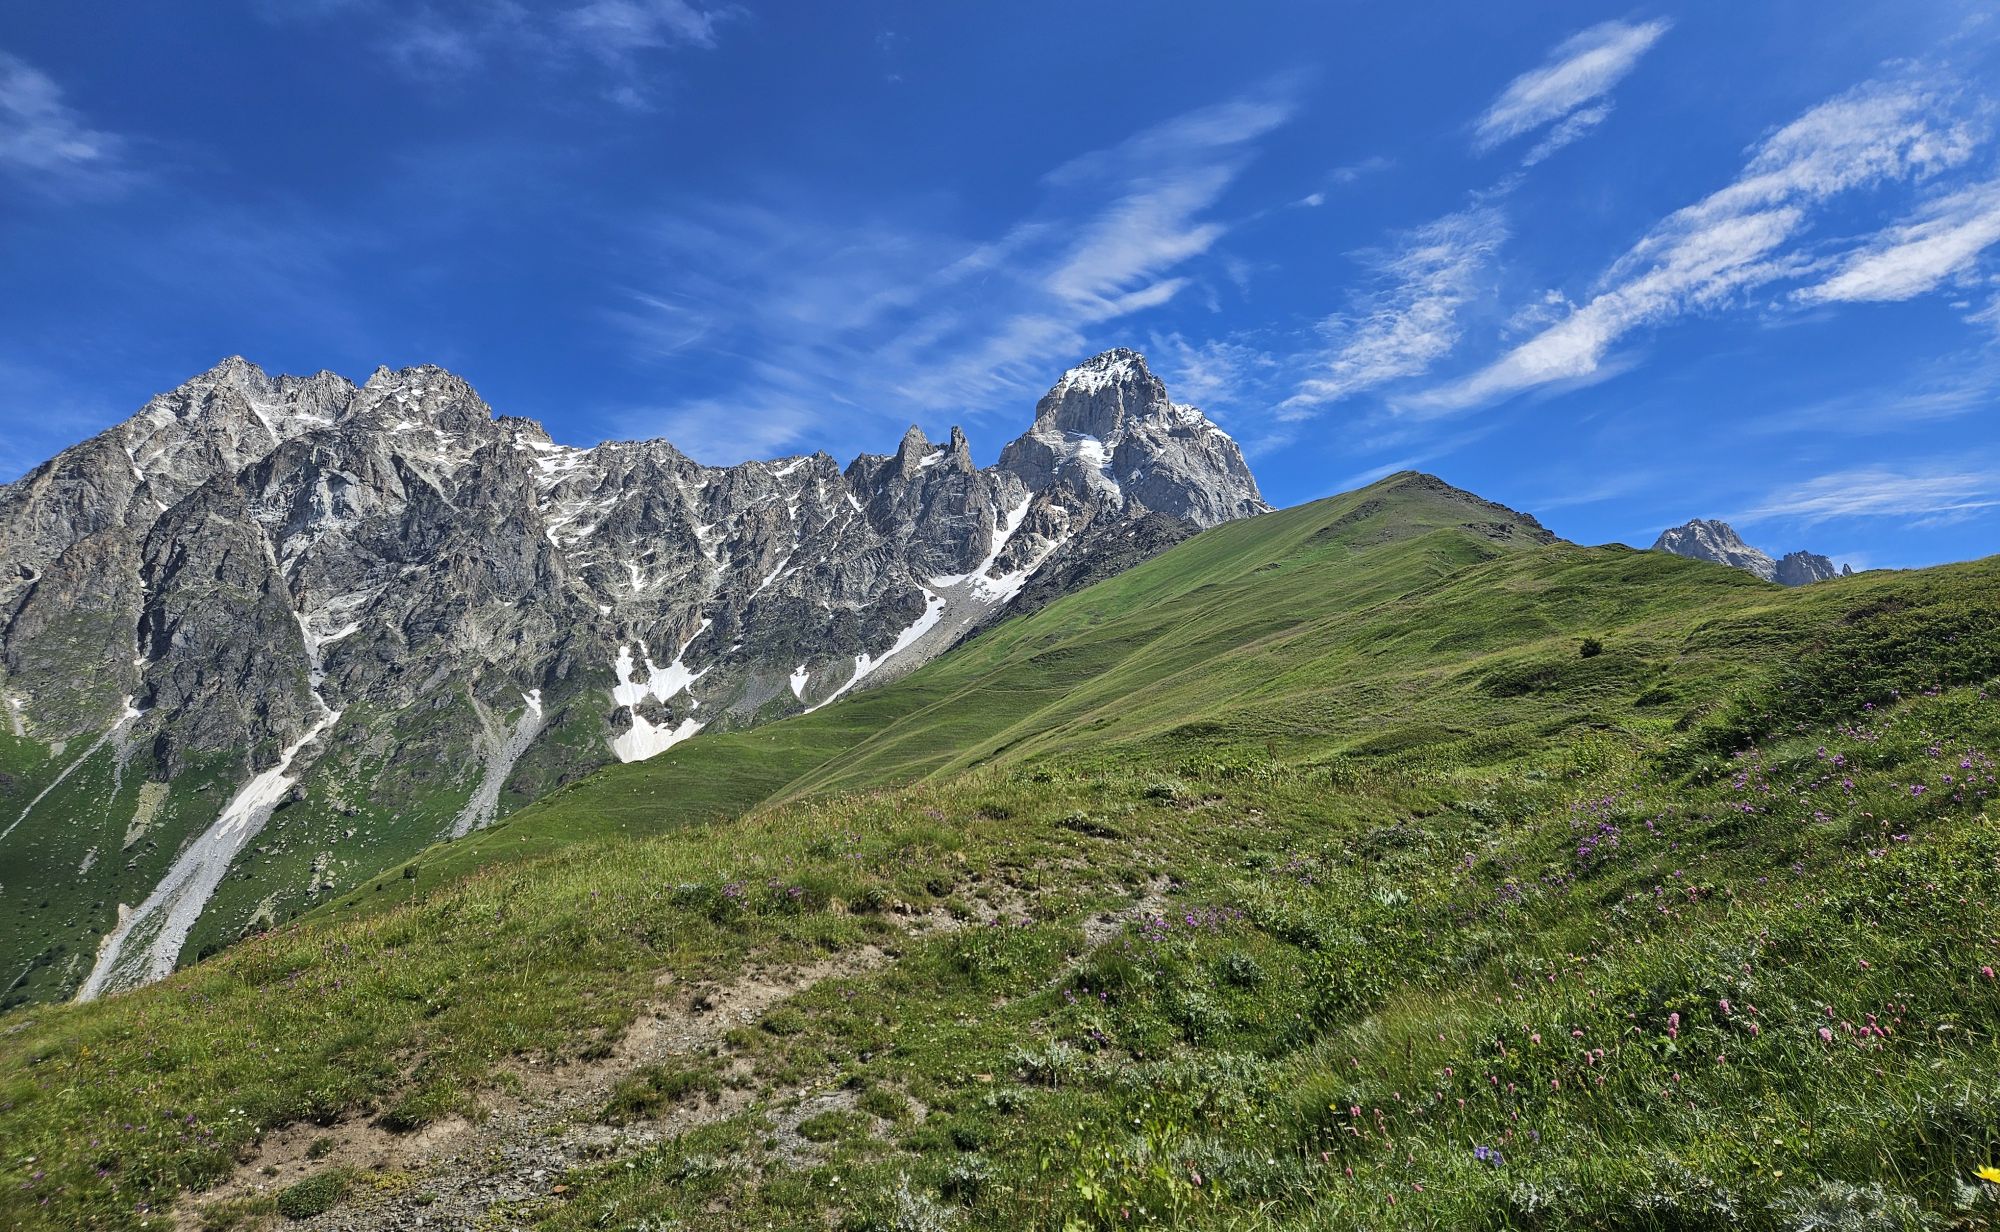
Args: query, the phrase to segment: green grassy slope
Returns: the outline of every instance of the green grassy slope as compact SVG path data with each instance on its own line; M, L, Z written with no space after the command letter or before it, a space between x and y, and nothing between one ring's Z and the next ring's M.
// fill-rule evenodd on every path
M816 1153L802 1163L777 1149L763 1105L565 1182L565 1195L513 1215L546 1227L1710 1227L1972 1227L2000 1212L1973 1169L2000 1162L2000 828L1989 813L2000 779L2000 559L1781 590L1722 568L1647 553L1543 544L1495 511L1420 477L1398 476L1361 492L1213 531L841 706L595 776L389 882L129 996L12 1016L0 1038L0 1222L26 1227L144 1227L181 1188L209 1185L264 1130L303 1119L373 1118L401 1130L468 1107L514 1062L599 1053L666 969L684 983L881 940L898 961L806 994L685 1071L642 1076L606 1112L615 1119L745 1073L758 1091L857 1091L856 1110L815 1127ZM904 945L895 903L998 922ZM1084 931L1150 884L1165 898ZM256 1201L213 1220L272 1218Z
M1783 622L1811 619L1812 605L1739 573L1660 554L1543 544L1507 512L1424 476L1404 473L1342 496L1214 529L1158 558L993 631L905 678L824 711L742 732L699 738L649 762L607 769L523 810L492 831L424 856L422 884L496 862L545 853L586 837L642 834L826 793L883 786L1087 746L1114 757L1176 757L1188 747L1371 751L1455 742L1474 756L1501 757L1511 742L1536 739L1551 720L1551 696L1526 719L1483 699L1476 714L1463 710L1461 675L1484 663L1532 672L1535 654L1567 665L1560 701L1570 721L1600 721L1589 707L1600 698L1634 720L1683 714L1791 640ZM1572 638L1619 629L1624 652L1579 672ZM347 905L370 910L408 890L394 874ZM1726 613L1737 623L1684 646L1684 635L1703 612Z

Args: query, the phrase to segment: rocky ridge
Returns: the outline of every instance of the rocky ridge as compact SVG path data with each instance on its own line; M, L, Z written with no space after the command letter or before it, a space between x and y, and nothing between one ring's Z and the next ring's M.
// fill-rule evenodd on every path
M1746 543L1729 523L1708 519L1695 519L1663 532L1653 545L1655 550L1726 565L1751 573L1762 579L1788 586L1798 586L1851 574L1851 567L1837 567L1829 557L1803 550L1788 553L1778 559Z
M1038 404L1032 428L980 469L961 430L936 443L912 426L893 454L862 455L844 467L822 452L719 468L696 463L664 440L561 446L533 421L496 415L464 379L438 368L379 369L359 387L334 374L277 378L233 357L0 490L0 698L7 710L5 764L24 768L0 783L0 907L23 917L22 977L38 997L77 987L87 996L159 977L181 960L338 893L439 838L467 832L609 759L647 759L694 735L809 711L910 670L1002 615L1050 599L1217 523L1266 510L1236 443L1192 407L1175 404L1139 354L1118 349L1071 368ZM68 878L75 883L40 915L23 904Z

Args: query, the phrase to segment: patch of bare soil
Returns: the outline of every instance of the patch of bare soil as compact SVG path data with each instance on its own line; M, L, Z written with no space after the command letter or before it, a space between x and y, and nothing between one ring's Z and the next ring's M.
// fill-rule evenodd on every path
M1134 902L1121 910L1100 912L1085 920L1082 926L1086 950L1093 949L1119 936L1127 925L1163 915L1169 910L1168 896L1173 886L1171 878L1157 875L1145 884Z

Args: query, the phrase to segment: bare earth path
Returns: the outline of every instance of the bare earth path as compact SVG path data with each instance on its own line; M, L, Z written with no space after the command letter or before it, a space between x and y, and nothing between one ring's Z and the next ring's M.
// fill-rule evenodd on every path
M321 1232L394 1232L409 1228L490 1230L526 1228L525 1207L555 1194L563 1172L582 1164L615 1160L695 1127L735 1115L756 1103L758 1092L724 1088L715 1102L684 1105L658 1119L621 1130L598 1122L599 1115L617 1082L648 1067L718 1049L729 1030L755 1022L773 1006L826 980L867 972L890 961L892 952L871 943L798 968L751 969L729 984L678 987L666 981L605 1058L547 1067L527 1066L518 1070L519 1092L487 1099L488 1114L477 1123L457 1118L405 1135L359 1121L334 1126L294 1125L269 1136L229 1182L182 1202L177 1226L199 1229L201 1211L236 1199L277 1192L308 1176L337 1166L355 1169L360 1176L345 1202L322 1215L285 1226ZM912 940L957 926L939 912L913 920L906 932Z
M537 1209L561 1195L562 1176L577 1166L613 1162L698 1127L727 1119L761 1104L771 1109L779 1142L810 1151L793 1130L802 1118L852 1100L852 1092L801 1086L772 1091L724 1086L711 1101L680 1103L665 1115L622 1128L602 1124L601 1114L616 1085L633 1074L678 1059L729 1053L728 1032L754 1023L776 1005L825 981L863 974L892 962L902 945L980 922L957 920L941 909L901 921L903 938L854 948L801 967L752 966L728 983L680 984L666 975L606 1057L557 1065L523 1065L512 1070L512 1090L482 1096L485 1115L476 1122L456 1117L413 1133L394 1133L362 1119L327 1127L301 1123L270 1134L227 1183L183 1199L176 1211L178 1228L200 1229L203 1213L236 1200L277 1193L307 1177L334 1168L349 1168L358 1178L342 1203L322 1215L282 1225L310 1232L400 1232L405 1229L502 1231L530 1228ZM1095 915L1082 923L1086 951L1165 907L1168 881L1157 878L1128 890L1131 905ZM1027 904L1010 893L998 914L1016 918Z

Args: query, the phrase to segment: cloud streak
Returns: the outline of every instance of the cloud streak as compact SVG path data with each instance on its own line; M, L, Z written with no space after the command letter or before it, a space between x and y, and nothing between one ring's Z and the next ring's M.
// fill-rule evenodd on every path
M0 172L10 173L46 189L105 185L122 175L123 139L91 127L65 100L61 88L46 74L21 59L0 50Z
M1404 401L1400 409L1422 414L1448 413L1502 399L1539 386L1586 381L1606 375L1608 351L1629 333L1684 314L1716 309L1753 288L1810 271L1812 260L1791 247L1808 227L1815 209L1840 193L1885 182L1922 179L1968 160L1980 140L1970 126L1945 116L1942 100L1917 89L1870 84L1814 107L1755 147L1737 180L1663 220L1608 269L1593 296L1562 319L1468 377Z
M1244 342L1222 339L1193 344L1178 332L1163 335L1156 332L1150 336L1146 350L1152 369L1167 382L1174 395L1196 405L1210 408L1242 402L1256 390L1270 381L1280 361L1267 351Z
M1898 471L1870 465L1823 475L1777 492L1763 504L1732 518L1746 523L1782 517L1799 519L1808 524L1846 517L1896 517L1921 519L1931 525L1960 519L2000 504L1994 473L1989 469L1966 471Z
M607 59L617 60L639 51L682 45L713 49L717 44L717 28L727 11L700 9L684 0L594 0L562 14L556 22L577 42Z
M1871 243L1846 257L1833 275L1817 285L1795 292L1795 298L1804 304L1906 300L1928 292L1971 267L1980 254L2000 241L2000 179L1958 191L1931 203L1913 217L1884 230Z
M1295 104L1281 89L1191 110L1112 146L1066 161L1042 177L1043 202L993 238L969 239L904 216L845 221L741 203L687 203L656 222L649 239L666 273L635 291L613 314L638 344L664 357L689 346L746 357L748 375L726 391L699 391L685 403L627 413L617 421L624 430L679 430L718 406L735 408L724 422L764 421L735 435L709 432L709 456L729 460L778 445L805 442L842 447L858 427L877 435L883 424L942 413L973 418L1012 399L1031 400L1060 368L1084 357L1098 328L1167 304L1188 289L1196 263L1209 256L1232 224L1218 209L1265 136L1291 119Z
M1672 27L1666 19L1633 24L1614 19L1586 29L1553 48L1542 66L1514 78L1474 124L1474 149L1483 154L1517 137L1553 124L1557 129L1530 155L1529 162L1539 161L1603 121L1609 114L1609 104L1600 102L1635 66L1639 59Z
M1398 380L1419 375L1452 351L1462 337L1461 310L1484 288L1496 252L1508 236L1504 218L1495 207L1476 207L1442 217L1401 236L1391 251L1370 256L1377 287L1359 297L1349 311L1327 318L1320 326L1330 345L1314 364L1318 371L1279 406L1278 418L1289 422L1307 418L1324 406Z
M454 81L501 59L545 69L571 68L580 61L594 62L615 78L603 96L621 105L640 110L650 105L650 94L636 67L641 55L689 48L710 51L719 45L719 30L738 10L723 6L704 7L693 0L597 0L533 7L516 0L429 0L415 4L398 4L385 0L318 0L315 4L261 5L265 18L276 21L356 20L369 24L394 67L419 82Z

